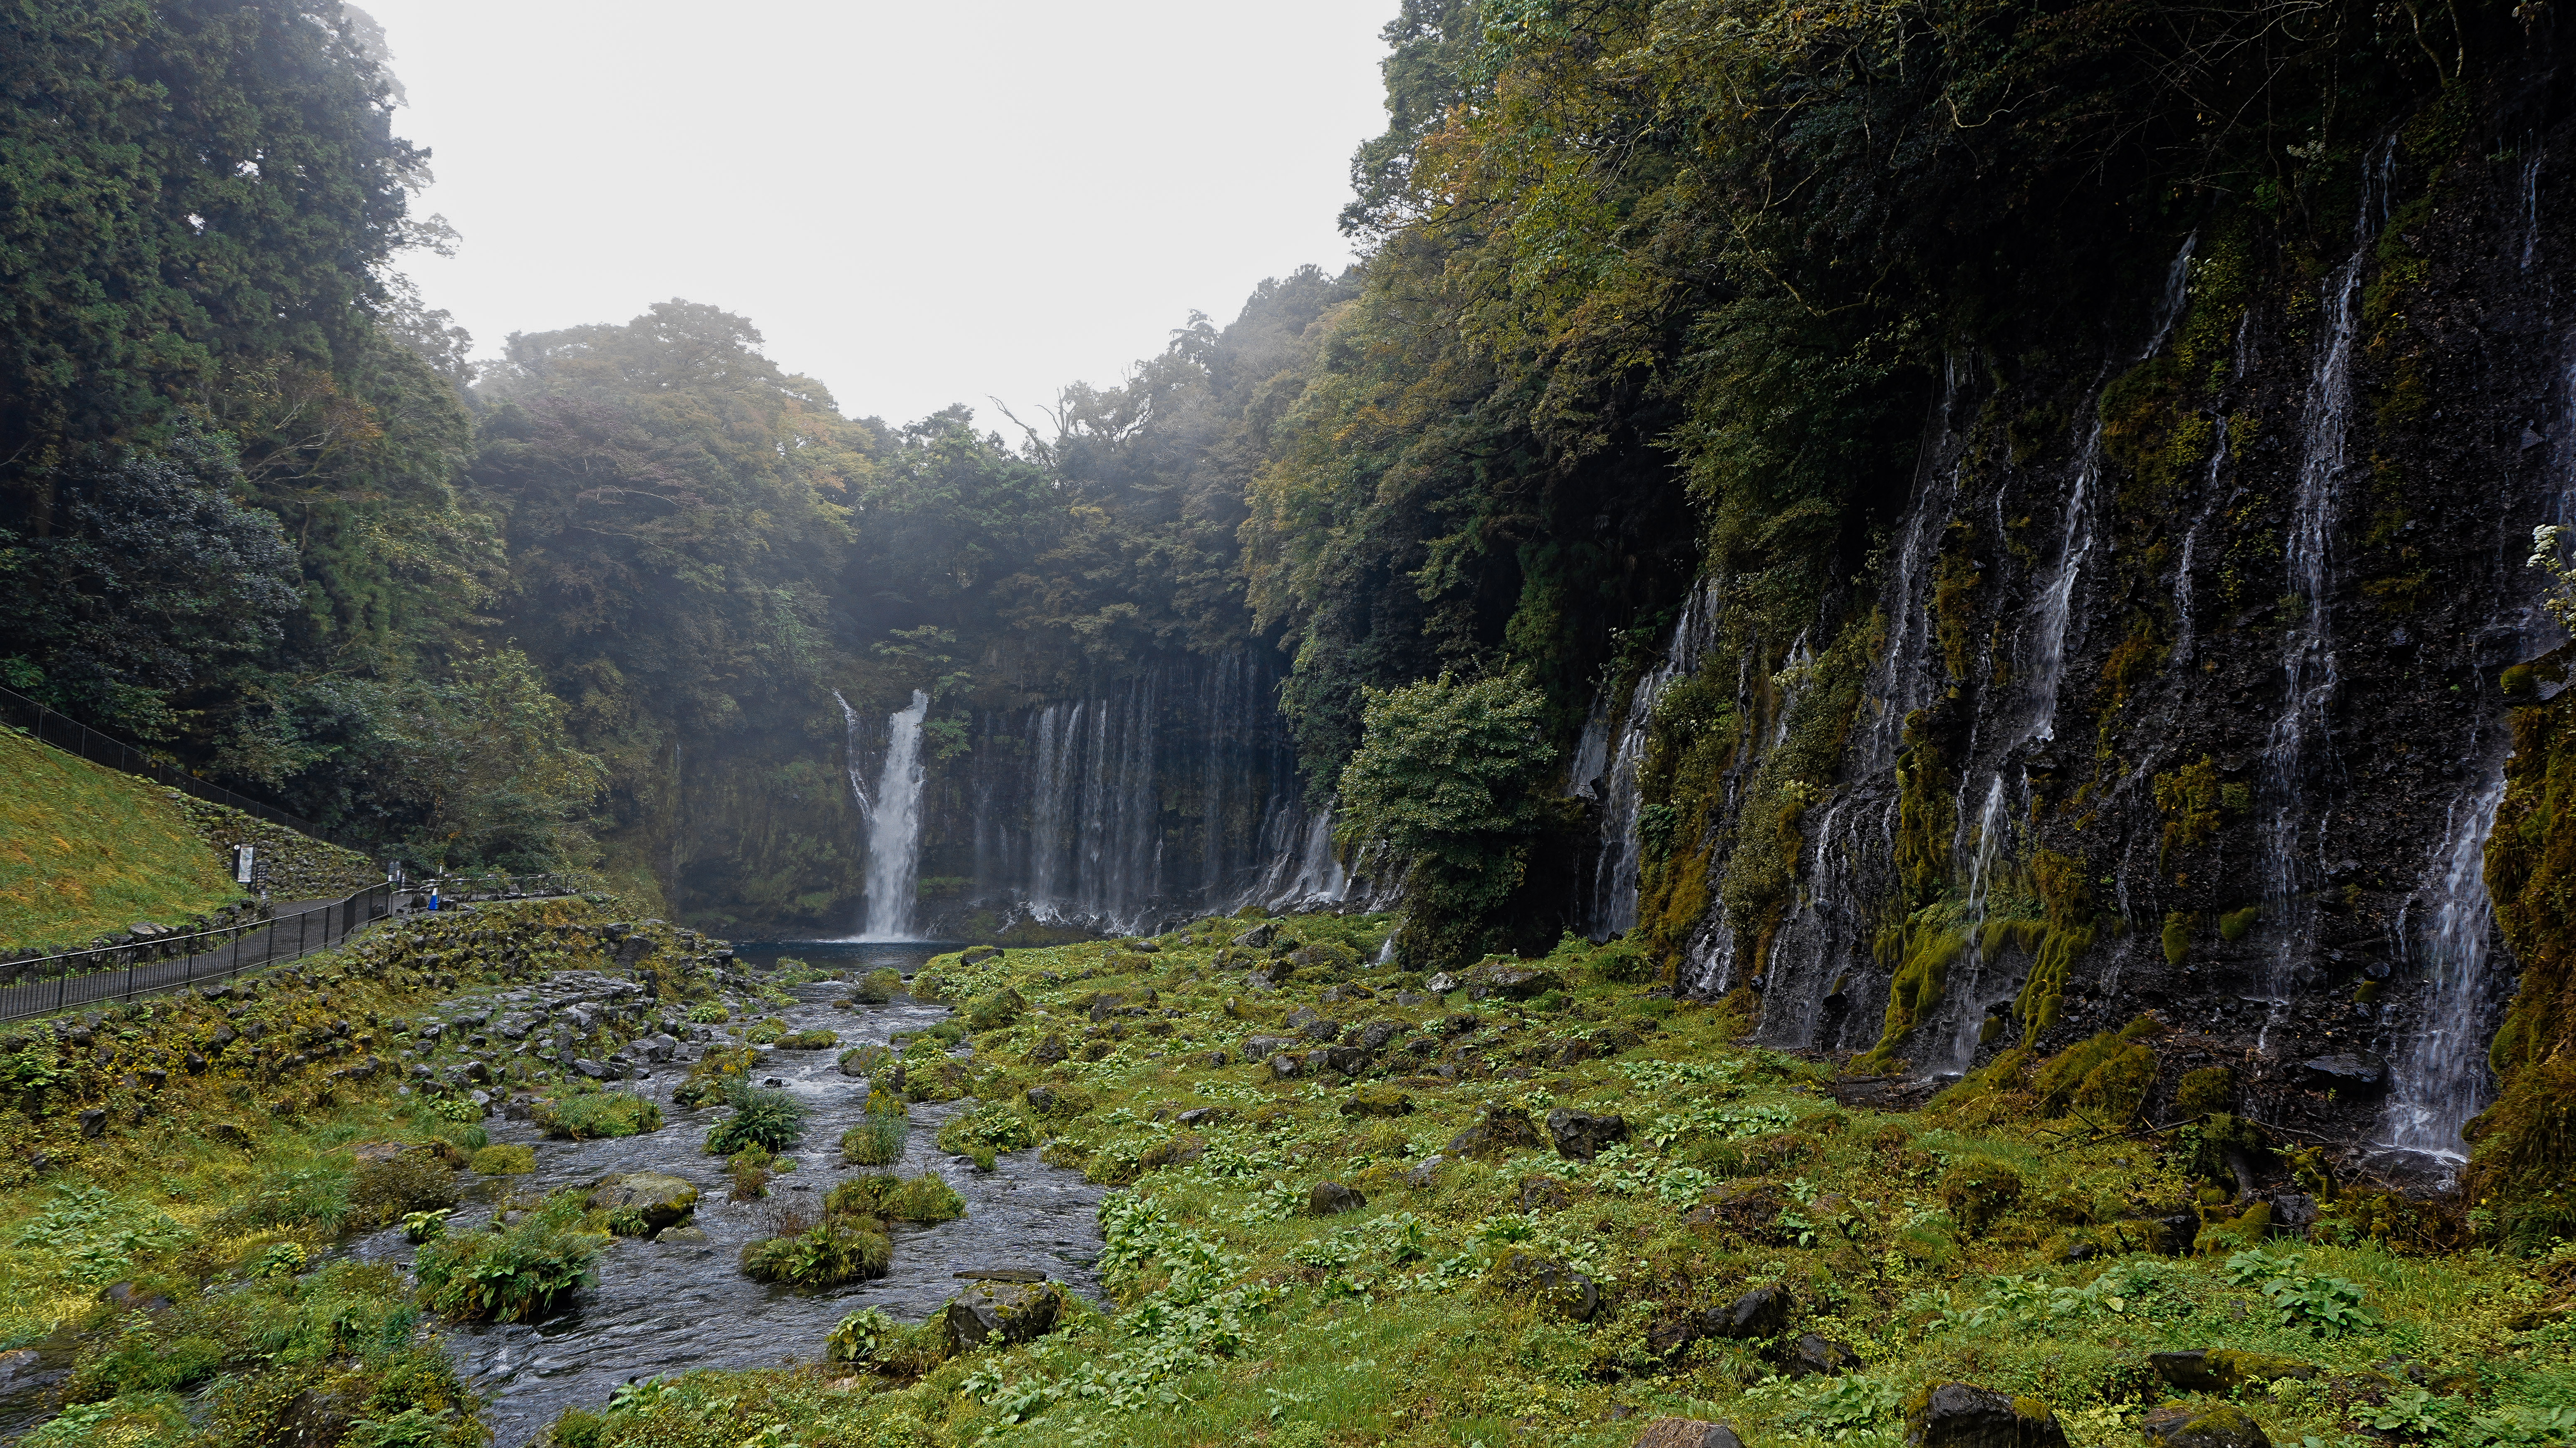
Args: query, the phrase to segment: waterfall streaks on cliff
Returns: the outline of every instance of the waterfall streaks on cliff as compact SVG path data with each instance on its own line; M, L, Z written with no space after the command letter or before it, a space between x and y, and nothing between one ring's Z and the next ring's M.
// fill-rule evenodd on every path
M929 918L943 931L999 932L1017 921L1070 930L1140 933L1197 913L1258 905L1268 908L1331 908L1376 898L1335 853L1330 801L1309 802L1277 701L1278 662L1250 649L1167 661L1057 698L977 715L969 751L934 783L924 834L922 889Z
M856 939L867 942L893 942L913 939L920 845L921 797L924 772L919 744L931 699L926 692L915 690L907 707L889 717L888 741L879 776L875 808L867 812L868 828L864 927Z
M2311 822L2308 788L2315 742L2331 743L2329 710L2340 681L2331 616L2333 573L2332 534L2344 510L2353 396L2352 367L2364 277L2377 234L2385 221L2396 147L2393 136L2376 147L2364 164L2364 184L2348 258L2321 286L2323 323L2301 412L2301 457L2284 554L2286 581L2298 612L2284 632L2281 672L2284 704L2271 725L2262 759L2262 829L2266 916L2274 947L2261 988L2277 1009L2291 998L2296 975L2314 939L2314 909L2307 896L2316 874L2303 841Z
M2383 1121L2389 1145L2455 1164L2467 1159L2461 1131L2484 1104L2492 1088L2485 1061L2490 980L2487 972L2495 926L2484 875L2484 849L2505 789L2500 772L2452 807L2424 886L2401 914L2397 932L2400 945L2429 980L2424 1014L2392 1067L2392 1092ZM2419 906L2431 917L2422 927L2415 923Z
M1586 931L1595 940L1628 930L1636 924L1641 869L1639 821L1641 806L1640 779L1657 706L1670 686L1697 673L1704 655L1715 646L1719 603L1714 579L1693 588L1669 637L1662 660L1632 687L1614 739L1606 726L1613 704L1610 685L1601 690L1572 765L1569 793L1599 802L1598 858L1582 896Z

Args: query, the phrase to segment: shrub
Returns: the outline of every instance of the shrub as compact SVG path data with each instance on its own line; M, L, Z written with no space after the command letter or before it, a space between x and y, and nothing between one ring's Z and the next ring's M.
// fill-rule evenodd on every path
M904 988L903 978L898 970L889 967L867 972L856 984L852 992L853 999L861 1002L880 1005L890 1003Z
M535 1168L534 1147L523 1145L494 1144L475 1152L471 1160L471 1169L482 1175L513 1175L533 1172Z
M592 1266L606 1236L577 1229L579 1199L560 1199L503 1230L455 1234L423 1247L416 1267L423 1298L433 1310L459 1320L532 1321L545 1315L593 1279Z
M885 1275L891 1260L891 1243L871 1219L842 1215L827 1215L824 1221L802 1233L746 1243L739 1258L742 1272L757 1282L784 1282L807 1287L825 1287Z
M705 1002L691 1008L687 1017L688 1021L695 1024L721 1024L730 1020L730 1011L725 1005L715 1002Z
M838 1185L826 1200L826 1214L843 1214L921 1223L955 1220L966 1214L963 1200L947 1182L936 1174L927 1172L907 1180L886 1174L854 1177Z
M733 1155L754 1144L774 1151L792 1144L800 1136L807 1109L784 1091L749 1087L745 1082L733 1081L724 1094L734 1113L711 1129L704 1149L711 1155Z
M453 1170L433 1152L412 1149L388 1160L364 1164L357 1172L347 1194L349 1222L363 1229L382 1228L415 1213L451 1208L460 1200Z
M826 1049L838 1043L837 1034L827 1029L811 1029L781 1036L774 1043L776 1049L797 1051Z
M754 1045L775 1043L787 1034L787 1024L782 1018L769 1017L751 1026L745 1033L745 1040Z
M853 1165L887 1165L899 1160L909 1135L910 1122L904 1114L870 1111L843 1135L840 1145L844 1161Z
M838 1068L844 1075L859 1076L873 1076L897 1059L896 1054L887 1046L870 1044L853 1047L841 1053L837 1061Z
M1973 1238L1981 1235L1999 1218L2018 1204L2024 1188L2020 1177L2010 1166L2000 1162L1973 1160L1961 1162L1942 1175L1938 1192L1963 1236Z
M978 1032L1005 1028L1015 1023L1026 1010L1026 1002L1015 990L1006 987L1001 990L970 1000L964 1008L964 1019L968 1030Z
M711 1048L692 1068L689 1076L673 1093L673 1103L684 1108L699 1106L725 1098L759 1061L758 1053L745 1047Z
M766 1185L772 1174L770 1168L776 1159L768 1149L755 1145L736 1154L728 1164L728 1175L731 1182L731 1195L734 1200L746 1202L766 1196Z
M589 1092L537 1103L534 1120L553 1137L578 1140L623 1137L658 1130L664 1122L658 1103L628 1092Z
M850 1314L831 1332L826 1345L827 1360L838 1362L867 1362L876 1358L881 1348L891 1345L903 1331L902 1326L880 1309L869 1308Z
M1406 916L1398 951L1409 965L1453 966L1471 960L1493 945L1494 921L1522 878L1533 841L1545 822L1545 783L1557 754L1548 737L1545 697L1523 678L1498 677L1465 684L1445 675L1403 688L1365 693L1363 740L1342 771L1336 840L1348 847L1382 844L1405 875Z

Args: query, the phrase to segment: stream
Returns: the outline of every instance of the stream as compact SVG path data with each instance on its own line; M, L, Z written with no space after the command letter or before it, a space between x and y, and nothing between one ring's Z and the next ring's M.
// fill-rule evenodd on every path
M657 1067L650 1078L619 1084L662 1103L667 1124L649 1135L584 1142L549 1141L530 1123L486 1120L492 1141L534 1145L534 1175L504 1179L510 1195L589 1185L608 1173L653 1170L684 1177L701 1189L695 1220L711 1240L685 1246L621 1239L601 1255L597 1284L580 1292L571 1308L539 1323L453 1326L443 1331L460 1374L490 1401L484 1416L498 1448L522 1448L567 1406L599 1407L626 1380L707 1368L745 1369L816 1360L833 1328L850 1312L873 1306L907 1322L928 1318L965 1286L954 1274L974 1268L1040 1269L1095 1302L1101 1297L1092 1265L1101 1245L1094 1211L1104 1193L1073 1171L1041 1164L1034 1150L1008 1154L989 1175L936 1149L937 1130L971 1102L913 1106L911 1138L896 1171L907 1176L935 1170L965 1198L964 1218L927 1226L894 1225L891 1275L820 1292L752 1282L735 1265L742 1244L764 1236L781 1208L816 1216L830 1187L846 1177L885 1169L841 1166L838 1139L860 1116L869 1083L836 1070L842 1050L937 1024L949 1011L902 997L889 1005L835 1009L848 984L824 981L786 989L799 1004L771 1011L797 1030L819 1027L837 1032L841 1043L828 1050L772 1052L753 1079L791 1091L810 1108L804 1137L790 1152L798 1168L773 1177L766 1201L731 1202L722 1162L699 1149L724 1108L676 1109L669 1096L686 1076L685 1061ZM760 973L782 954L853 975L892 964L911 974L939 948L928 944L793 944L740 946L742 962ZM355 1256L408 1264L416 1251L395 1228L353 1243ZM491 1215L489 1199L460 1208L450 1229L471 1230Z

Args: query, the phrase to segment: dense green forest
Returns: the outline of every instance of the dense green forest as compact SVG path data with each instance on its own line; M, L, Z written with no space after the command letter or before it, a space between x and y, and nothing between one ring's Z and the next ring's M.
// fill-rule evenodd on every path
M1671 962L1716 900L1757 941L1791 904L1799 808L1834 787L1930 408L1964 365L2017 412L1999 421L2013 468L2046 460L2085 401L2096 333L2141 329L2178 240L2201 237L2200 304L2168 370L2123 384L2133 416L2106 436L2143 537L2174 522L2173 462L2206 440L2170 417L2212 404L2232 304L2309 286L2344 242L2365 153L2402 122L2409 165L2476 147L2480 99L2551 44L2556 12L2540 4L1662 4L1407 0L1385 31L1388 131L1358 148L1344 227L1368 248L1364 265L1264 282L1227 326L1196 316L1114 387L1070 386L1042 429L955 408L903 425L850 416L823 384L768 363L751 320L677 299L632 320L509 338L492 361L403 281L402 255L448 234L409 207L429 158L391 133L398 91L370 22L333 4L32 4L8 21L8 359L0 390L0 671L15 689L427 865L595 864L640 887L663 875L681 758L822 710L832 690L890 706L927 689L935 751L966 751L974 711L1022 705L1179 657L1275 647L1308 796L1336 797L1377 689L1505 687L1541 754L1568 755L1587 716L1651 664L1696 579L1721 580L1717 652L1778 679L1802 640L1832 686L1740 784L1763 805L1736 824L1716 782L1743 773L1733 739L1786 696L1711 679L1658 706L1641 928ZM1444 959L1552 939L1566 911L1528 875L1566 872L1582 821L1544 768L1510 782L1506 830L1438 820L1473 860L1415 878L1416 948ZM1359 808L1340 820L1346 850L1422 826ZM2136 656L2169 647L2173 622L2139 615ZM2162 556L2129 549L2138 586Z

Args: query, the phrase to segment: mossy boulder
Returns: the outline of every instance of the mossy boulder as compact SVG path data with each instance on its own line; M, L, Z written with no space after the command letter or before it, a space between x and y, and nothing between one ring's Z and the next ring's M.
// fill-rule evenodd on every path
M942 1311L941 1324L951 1355L991 1343L1024 1344L1052 1330L1066 1311L1068 1295L1062 1285L1051 1281L1031 1283L979 1279L946 1306Z
M2172 1387L2187 1391L2224 1393L2243 1385L2282 1380L2314 1380L2322 1372L2317 1366L2283 1355L2221 1349L2193 1349L2152 1353L2148 1363L2157 1376Z
M2257 1200L2233 1213L2225 1206L2203 1208L2203 1224L2194 1240L2194 1251L2203 1254L2225 1253L2261 1245L2271 1234L2273 1211L2269 1201Z
M1505 1256L1491 1270L1491 1280L1503 1290L1533 1296L1542 1307L1576 1321L1590 1321L1602 1307L1602 1294L1597 1280L1565 1263L1528 1253L1514 1252Z
M2268 1437L2253 1416L2234 1404L2206 1405L2168 1404L2151 1411L2141 1428L2147 1441L2158 1448L2272 1448Z
M656 1172L616 1173L605 1178L589 1194L585 1202L591 1209L610 1213L613 1222L621 1213L630 1213L646 1230L629 1235L647 1235L678 1224L691 1216L700 1194L697 1186L675 1175Z
M2012 1396L1966 1383L1949 1382L1916 1391L1904 1401L1907 1448L2066 1448L2066 1437L2048 1405L2035 1398Z
M1524 1109L1496 1102L1487 1106L1475 1124L1457 1135L1444 1150L1446 1154L1455 1157L1496 1158L1541 1149L1542 1139L1538 1127Z

